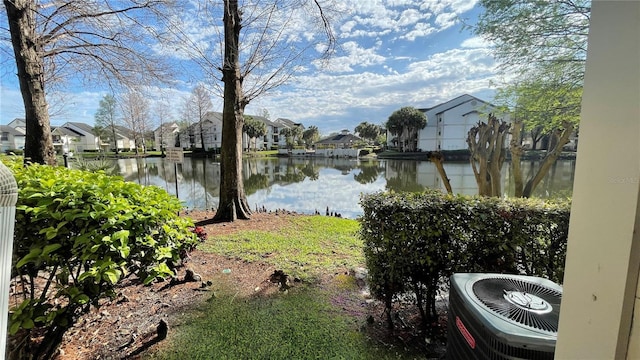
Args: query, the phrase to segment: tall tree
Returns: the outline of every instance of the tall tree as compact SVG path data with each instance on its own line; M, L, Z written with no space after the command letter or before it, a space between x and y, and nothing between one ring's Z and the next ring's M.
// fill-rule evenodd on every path
M577 83L581 83L584 76L584 65L586 58L587 40L591 7L591 0L556 0L550 1L528 0L481 0L480 4L484 9L473 29L475 33L491 41L494 45L495 55L506 69L515 70L521 74L531 71L539 72L541 68L562 66L565 74Z
M386 127L389 132L398 137L398 143L402 152L411 151L415 151L417 147L417 135L418 131L426 126L427 122L426 115L421 111L413 107L404 107L393 112L386 123Z
M25 151L25 160L41 163L52 164L56 162L51 133L46 89L72 78L91 84L98 82L123 82L140 84L152 79L163 78L166 73L162 59L157 56L147 44L148 36L156 34L153 27L141 23L140 18L152 22L165 17L167 0L144 1L136 0L111 1L107 0L51 0L47 1L27 0L3 0L6 12L21 92L25 109L26 132Z
M100 141L110 141L114 146L116 157L119 153L118 143L117 128L120 120L119 118L117 101L113 95L107 94L100 100L98 109L94 116L95 122L95 126L103 129L104 138Z
M188 36L192 25L184 26L180 32L176 32L178 41L170 46L179 48L194 60L212 80L212 87L218 87L223 98L223 121L220 170L221 176L219 206L212 221L233 221L237 219L249 219L251 212L247 202L242 179L242 131L244 123L244 109L255 98L287 82L296 71L302 71L304 63L312 57L328 56L332 53L335 43L326 10L319 1L277 0L244 2L241 10L237 0L224 0L222 4L223 32L213 34L205 40ZM219 24L211 22L220 18L219 1L212 0L200 4L191 21L201 21L214 32L220 29ZM301 26L306 36L300 37Z
M120 112L122 117L122 121L130 131L134 141L135 153L138 154L141 146L146 153L145 134L149 130L150 114L150 109L149 100L141 93L135 90L131 90L121 96L120 102Z
M293 149L298 141L302 138L304 132L302 127L297 125L293 125L295 126L282 128L280 132L281 135L285 136L286 143L288 149Z
M573 81L568 74L562 71L562 67L548 68L543 72L532 77L513 84L505 88L497 90L496 101L509 107L512 111L513 118L523 122L524 131L531 135L534 150L539 141L545 136L551 135L555 130L565 128L565 122L571 122L575 128L579 122L581 105L582 85Z
M312 125L312 126L303 131L302 138L304 142L306 147L309 148L316 142L319 140L320 136L319 130L317 126Z
M252 138L254 141L254 151L256 151L257 145L257 138L263 137L267 132L267 127L265 123L261 121L250 116L245 116L245 123L243 129L249 139L247 146L248 150L250 147L250 143Z
M165 95L161 96L161 101L157 101L154 105L153 110L153 116L157 119L157 123L159 131L160 139L160 143L155 145L160 147L161 155L164 156L166 147L175 147L175 136L173 132L173 128L168 127L171 117L171 109L169 101Z
M578 124L585 64L591 0L559 0L549 1L527 0L480 0L484 10L474 28L475 33L491 41L494 45L495 56L501 61L502 69L516 75L515 80L498 91L496 102L511 109L514 118L513 135L510 147L513 171L516 178L516 196L530 196L534 188L546 174ZM523 151L520 141L522 130L531 133L534 147L542 136L549 136L554 139L538 172L524 184L519 168L520 156Z
M365 121L356 126L354 130L360 137L371 142L375 142L383 130L380 126L375 124L369 123Z
M200 141L203 152L207 150L205 148L204 127L204 123L207 113L213 110L213 105L210 93L203 83L201 83L195 86L185 105L186 107L186 113L194 122L198 124Z

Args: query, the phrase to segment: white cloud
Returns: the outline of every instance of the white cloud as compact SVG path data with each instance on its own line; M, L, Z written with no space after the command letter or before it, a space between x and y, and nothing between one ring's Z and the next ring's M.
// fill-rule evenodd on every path
M477 0L447 0L433 1L411 0L345 0L341 3L343 16L340 22L334 24L338 37L343 41L325 67L318 61L299 64L300 75L288 84L252 101L247 108L247 114L260 114L263 108L268 109L273 118L284 117L299 120L306 126L315 125L325 134L345 128L352 129L363 120L378 123L385 121L391 112L402 106L429 107L464 93L491 95L489 82L496 77L496 67L490 51L490 44L481 39L457 32L458 16L474 7ZM104 92L80 92L60 94L67 100L69 111L54 121L76 120L92 124L95 111ZM8 85L3 74L0 101L1 123L11 121L13 117L22 117L24 112L19 91ZM194 41L207 51L216 51L209 39L221 30L209 27L188 16L183 16L192 26L188 30ZM306 17L292 19L284 34L292 40L313 41L313 33L308 31L313 25ZM152 102L167 101L176 112L182 105L182 100L189 92L192 84L179 84L166 97L152 96ZM156 49L173 58L180 59L191 56L170 47ZM182 79L203 79L199 72L192 72ZM324 50L323 46L311 43L316 52ZM149 94L157 94L161 89L149 89ZM12 73L3 64L4 74ZM215 110L222 109L218 98Z
M481 37L475 36L477 37L474 37L468 38L463 41L460 46L463 48L488 48L492 47L492 43L488 41Z
M435 32L437 30L428 23L417 23L414 29L409 31L405 34L399 38L404 39L411 41L413 41L417 38L421 37L425 37Z
M325 66L323 70L336 73L353 72L354 70L354 66L363 67L368 67L374 65L383 63L386 59L386 58L376 53L376 48L364 48L354 41L350 41L345 43L341 46L341 50L345 53L342 55L333 57L328 62L328 64L322 64ZM318 68L321 68L320 63L316 61L315 63Z

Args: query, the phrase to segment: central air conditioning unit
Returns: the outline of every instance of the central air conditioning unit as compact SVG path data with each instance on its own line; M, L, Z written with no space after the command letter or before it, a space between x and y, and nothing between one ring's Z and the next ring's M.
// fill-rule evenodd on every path
M546 279L528 276L497 274L469 274L461 273L452 275L449 298L447 341L447 359L454 360L472 359L511 360L518 359L553 360L557 335L560 306L562 294L562 287Z

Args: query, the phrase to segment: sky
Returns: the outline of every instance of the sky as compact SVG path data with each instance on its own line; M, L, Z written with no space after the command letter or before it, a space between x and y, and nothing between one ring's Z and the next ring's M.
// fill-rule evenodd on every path
M338 41L338 47L328 62L310 61L301 65L299 73L286 84L254 99L246 108L245 114L262 115L266 108L271 119L287 118L306 126L317 126L323 136L346 129L351 131L363 121L382 125L395 110L405 106L421 108L431 107L464 94L469 94L486 101L492 102L496 83L500 83L503 76L499 75L496 62L493 58L490 44L472 34L463 24L473 25L482 10L475 0L340 0L339 16L332 17L332 27ZM49 96L65 101L57 102L51 120L52 125L58 126L68 121L84 122L92 125L100 99L109 91L105 88L87 87L78 82ZM8 43L4 40L1 45L0 74L0 124L6 124L15 118L22 118L24 113L13 61ZM195 84L185 77L166 90L171 94L167 100L177 119L177 112ZM194 20L189 31L198 39L211 33L211 28ZM290 34L299 34L303 41L307 33L302 20L299 30L295 21L287 27ZM175 51L167 51L162 55L173 58L174 64L185 60L185 55ZM221 99L213 97L214 111L222 111Z

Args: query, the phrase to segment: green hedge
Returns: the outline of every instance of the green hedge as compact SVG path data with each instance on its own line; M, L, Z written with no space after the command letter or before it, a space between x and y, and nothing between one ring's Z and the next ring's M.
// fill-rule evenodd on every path
M9 333L27 340L21 344L28 346L29 332L36 328L46 332L45 340L35 352L40 358L51 352L62 335L82 313L88 311L91 304L97 305L100 298L112 295L114 286L129 274L135 274L145 283L174 275L173 269L181 263L181 258L196 245L198 240L193 231L191 220L177 216L182 207L179 200L160 188L152 186L145 187L125 181L120 177L110 176L101 171L91 172L33 164L24 167L20 161L4 158L5 162L15 175L19 189L16 217L12 277L17 289L29 289L21 294L21 303L11 310Z
M372 294L385 302L390 327L392 303L400 296L412 291L415 295L415 301L425 321L437 316L435 302L439 289L447 284L448 278L453 272L482 272L522 274L545 277L557 282L562 281L569 221L570 202L558 200L545 202L537 199L509 199L447 195L435 190L429 190L424 193L377 193L362 196L361 203L365 214L361 218L360 235L365 245L364 251L370 279Z

